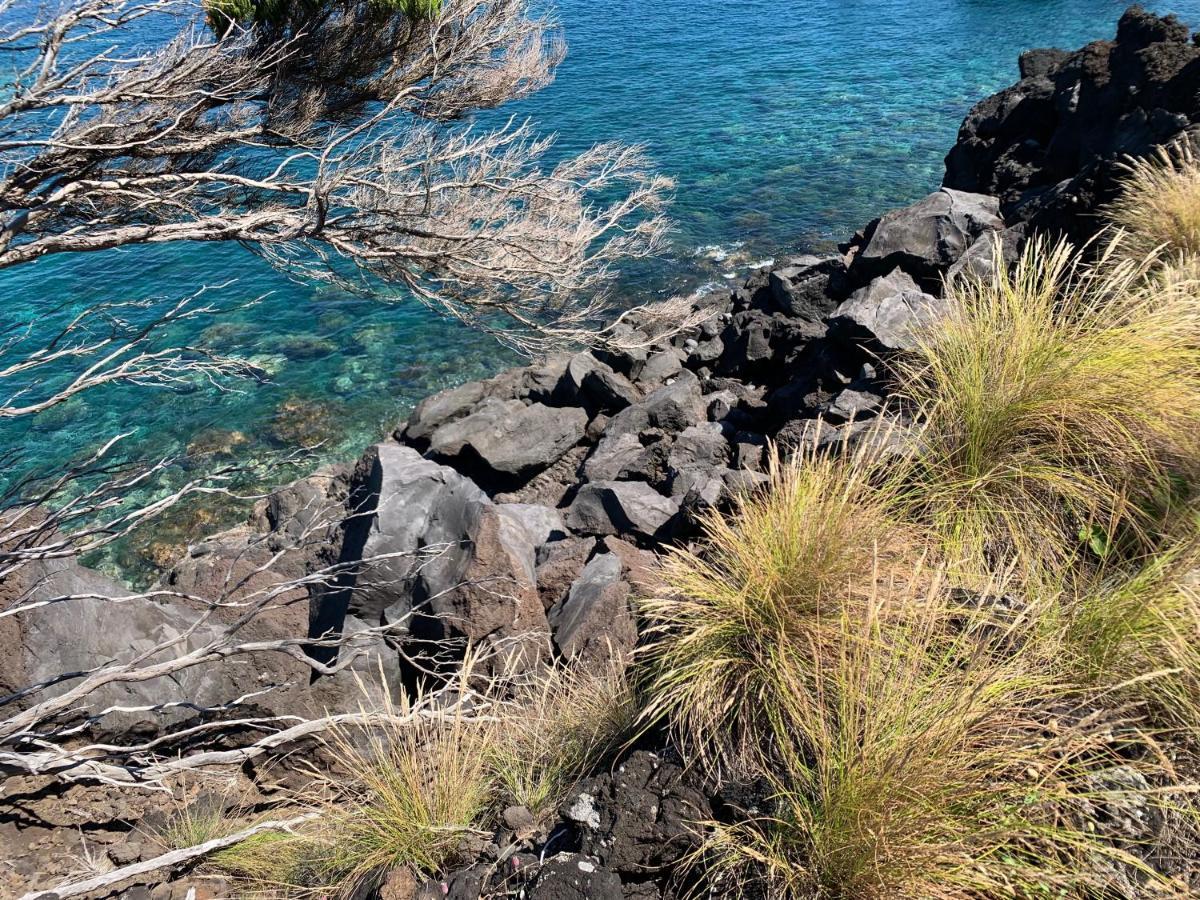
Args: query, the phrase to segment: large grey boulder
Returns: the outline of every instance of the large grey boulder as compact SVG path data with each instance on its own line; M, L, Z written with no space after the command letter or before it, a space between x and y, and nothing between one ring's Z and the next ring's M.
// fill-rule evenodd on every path
M584 476L591 481L612 481L628 476L629 472L639 468L646 450L635 432L623 432L618 434L609 434L603 438L585 461L583 469Z
M35 701L61 696L77 686L79 675L100 666L113 666L132 661L166 643L171 645L149 655L147 662L164 663L187 654L220 634L218 624L202 624L189 636L188 631L201 616L175 603L132 598L132 592L124 585L71 559L51 559L26 563L0 581L0 610L30 607L0 620L0 639L5 649L0 666L0 694L11 695L36 684L46 686L30 699ZM71 708L74 713L96 713L113 706L135 708L188 702L215 706L239 696L227 673L211 665L181 671L171 678L111 683L97 689ZM110 718L105 729L138 725L172 724L185 716L180 708L125 714Z
M590 353L583 351L569 357L554 392L553 399L555 405L566 406L586 406L584 384L589 374L598 369L606 369L613 371L606 364L597 359Z
M559 382L568 364L570 354L558 353L547 357L538 364L521 369L521 390L517 397L538 403L550 403Z
M640 401L628 407L611 418L606 429L606 436L613 436L625 433L639 433L653 428L670 433L676 433L707 419L707 408L699 380L694 373L684 369L671 383L656 390Z
M266 535L266 542L270 550L297 558L310 569L322 568L336 562L339 529L345 516L352 466L340 463L321 468L309 476L297 480L274 491L255 505L248 523L254 530Z
M778 365L773 344L779 323L777 319L758 309L751 309L734 314L721 336L723 351L716 370L728 375L749 380L769 375L771 369Z
M608 334L608 340L591 351L595 356L618 372L634 380L638 379L641 369L650 355L651 336L643 329L628 321L617 321L610 327Z
M565 516L567 525L576 532L595 535L635 535L651 539L663 534L679 510L680 500L663 496L650 485L642 482L608 481L604 482L589 482L581 487Z
M887 275L878 277L865 287L858 290L837 308L831 320L836 329L853 340L873 340L887 350L911 350L917 346L922 334L945 315L947 304L945 299L935 297L919 290L909 275L899 270L895 270Z
M697 467L720 467L728 464L732 455L732 449L725 435L725 429L720 422L704 422L685 429L674 441L668 458L671 469L677 471Z
M960 259L949 268L946 274L947 282L966 277L989 281L995 274L995 263L998 257L1004 265L1010 267L1015 264L1024 247L1026 239L1026 225L1022 223L999 232L990 231L980 236Z
M674 471L671 486L672 497L678 499L682 510L691 515L718 505L725 499L727 492L724 474L730 470L723 467L693 466Z
M563 656L585 665L599 663L612 658L628 659L636 643L637 635L629 603L630 587L622 578L623 567L620 557L613 553L603 553L593 558L572 585L567 597L552 608L549 619L556 647Z
M912 276L898 267L883 275L875 277L865 286L853 292L847 300L840 305L832 315L836 317L843 314L843 310L861 306L873 306L887 298L903 292L919 292L920 288Z
M865 245L861 248L854 262L854 268L882 274L898 265L918 276L934 276L956 262L982 233L1004 229L997 197L943 188L910 206L887 213L868 232Z
M527 503L508 503L497 505L498 512L503 516L510 518L523 528L533 542L536 551L549 542L561 540L567 537L567 531L559 511L543 505Z
M341 552L341 562L348 564L369 560L361 571L345 580L338 590L322 599L322 605L336 619L333 608L350 609L370 621L378 621L383 611L398 602L410 600L414 572L423 560L421 553L445 540L462 540L472 504L489 501L483 491L464 475L424 458L411 448L385 441L370 448L359 463L351 500L351 514Z
M679 375L683 367L683 353L674 347L668 347L650 355L638 374L638 382L644 386L652 386L656 388Z
M879 394L852 388L847 388L839 393L828 403L823 411L823 417L836 423L861 420L873 417L882 409L884 399Z
M436 429L447 423L466 416L479 404L483 401L485 394L485 383L478 381L473 381L436 393L420 401L410 415L404 434L407 439L419 441L427 440Z
M600 411L613 412L621 409L641 398L643 392L631 382L627 374L618 371L586 350L570 357L559 380L553 395L555 405L563 407L582 407L590 413ZM635 368L640 371L640 361Z
M668 457L670 450L670 438L660 433L645 434L645 444L639 435L629 432L619 432L614 434L607 434L594 449L583 465L583 476L590 481L613 481L638 480L657 483L665 479L668 473Z
M487 399L503 401L514 400L525 400L536 403L549 401L565 371L569 358L566 354L554 354L536 365L507 369L490 379L468 382L426 397L416 405L407 422L396 434L397 439L424 448L435 431L442 426L470 415Z
M619 411L642 398L642 391L623 375L606 366L597 366L584 377L583 389L592 401L594 408L607 412Z
M469 416L440 426L431 436L429 450L434 457L445 460L460 460L467 454L465 462L474 464L479 461L490 470L503 476L526 478L552 465L585 436L588 414L580 408L553 408L537 403L526 406L522 401L487 399Z
M348 527L341 562L366 562L318 602L312 628L313 635L341 631L341 621L348 610L376 623L381 621L393 627L393 637L400 643L417 635L424 639L462 638L491 653L491 664L502 669L523 668L546 656L549 632L536 581L536 554L544 543L567 533L560 516L555 510L524 504L495 504L470 479L399 444L383 443L370 449L360 464L352 500L359 512Z
M75 690L85 674L99 667L166 665L163 676L106 683L72 703L68 715L91 716L109 710L90 726L94 735L157 734L195 717L202 709L222 709L246 716L263 715L309 717L376 704L399 689L398 655L366 624L348 616L342 631L356 653L347 669L310 685L311 668L284 653L246 654L176 669L171 664L209 645L304 640L308 622L308 599L304 589L275 593L276 588L296 574L291 560L274 572L265 567L275 558L263 535L236 528L197 547L164 578L159 598L135 596L126 586L71 559L34 560L8 575L0 585L0 610L29 607L0 619L0 695L11 695L38 684L44 688L14 701L14 710ZM237 623L254 599L271 597L273 602L247 623ZM243 697L236 711L230 704Z
M467 505L462 522L435 522L427 536L432 545L443 549L421 567L414 590L414 602L424 626L421 630L425 639L463 638L484 652L490 669L511 672L526 669L545 657L549 647L549 631L536 580L536 561L540 535L531 533L520 515L483 499Z
M837 304L833 298L845 278L845 266L841 256L823 257L808 255L790 259L786 265L769 273L769 284L772 300L776 308L788 316L802 321L808 336L820 336L824 330L822 321Z
M544 607L547 611L566 597L570 588L591 557L598 541L593 537L570 537L544 545L538 552L536 575L538 588Z

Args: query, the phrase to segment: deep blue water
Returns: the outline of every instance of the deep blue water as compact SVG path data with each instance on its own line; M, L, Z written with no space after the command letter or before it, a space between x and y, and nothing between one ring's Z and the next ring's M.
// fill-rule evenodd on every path
M541 130L559 134L558 153L573 153L601 139L646 142L659 167L677 180L673 249L663 260L627 272L621 291L632 301L722 281L760 260L838 241L887 208L913 201L936 186L961 118L974 101L1016 79L1017 52L1033 46L1071 46L1111 35L1125 0L656 0L560 0L558 7L571 51L551 88L501 113L530 116ZM0 275L0 329L33 321L41 329L85 302L182 296L203 283L236 279L210 298L231 304L267 294L258 304L192 328L182 339L249 356L271 373L272 382L221 395L155 393L115 387L67 404L31 424L0 432L0 446L17 444L52 467L116 430L133 432L128 442L146 456L179 451L198 438L252 455L302 439L325 441L321 451L328 458L349 458L404 414L414 401L434 390L495 371L515 361L491 341L411 305L379 302L294 283L239 246L160 247L47 259ZM1146 4L1200 23L1200 0Z

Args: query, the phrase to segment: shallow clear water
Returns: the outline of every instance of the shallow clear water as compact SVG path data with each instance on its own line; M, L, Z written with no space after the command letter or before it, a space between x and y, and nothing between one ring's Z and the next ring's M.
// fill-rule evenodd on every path
M646 142L661 169L679 182L673 212L677 227L670 255L626 273L622 292L633 301L723 280L752 263L840 240L883 210L912 201L936 186L960 120L974 101L1015 79L1017 52L1033 46L1074 46L1111 35L1125 0L711 0L604 0L560 0L558 6L571 51L554 84L533 99L508 108L559 134L558 152L570 153L604 139ZM236 279L209 298L231 304L265 295L256 305L182 331L181 339L253 357L271 374L271 382L210 396L112 388L65 405L35 422L0 432L0 446L17 444L51 468L114 430L133 431L128 442L146 456L177 451L197 440L252 455L301 440L323 439L322 455L346 459L400 418L415 400L439 388L494 372L515 360L490 341L412 305L388 304L294 283L240 247L203 245L151 248L47 259L0 275L0 330L34 321L41 327L86 302L186 295L202 283ZM1200 0L1147 4L1200 23Z

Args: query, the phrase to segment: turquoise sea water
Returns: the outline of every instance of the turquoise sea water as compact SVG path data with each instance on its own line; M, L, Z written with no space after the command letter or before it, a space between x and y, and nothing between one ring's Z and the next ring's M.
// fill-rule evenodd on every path
M677 179L673 248L662 260L624 272L621 294L633 301L727 281L752 263L838 241L887 208L913 201L936 186L961 118L974 101L1015 79L1017 52L1036 45L1071 47L1112 34L1124 0L662 0L559 0L558 9L571 51L554 84L534 98L500 112L531 117L543 132L558 132L557 153L572 153L603 139L645 142L662 170ZM515 360L491 341L411 305L378 302L292 281L238 246L181 245L52 258L0 274L0 335L33 322L35 335L89 302L183 296L203 284L230 282L207 298L231 305L262 296L255 305L182 330L181 340L254 358L272 378L231 393L172 393L113 387L69 403L36 420L0 431L0 448L18 446L49 469L115 431L131 432L127 443L147 457L205 445L251 455L303 441L321 440L326 458L350 458L429 392L499 370ZM1147 4L1200 23L1200 0Z

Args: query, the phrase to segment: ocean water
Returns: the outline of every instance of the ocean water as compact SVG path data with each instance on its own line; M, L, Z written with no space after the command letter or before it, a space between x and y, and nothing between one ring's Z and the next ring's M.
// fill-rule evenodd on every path
M659 168L677 180L672 246L662 259L623 271L620 296L629 303L727 282L764 259L830 246L886 209L913 201L937 186L960 121L973 102L1017 78L1016 54L1033 46L1069 47L1112 35L1124 0L664 0L558 0L557 9L571 50L553 85L535 97L482 117L483 126L515 113L558 135L557 154L571 154L604 139L646 143ZM319 459L348 459L396 423L423 395L518 362L494 342L410 303L376 300L295 282L238 246L177 245L55 257L0 273L0 336L28 332L33 342L89 303L181 297L208 283L206 300L230 309L176 329L175 340L250 357L271 377L228 392L173 393L118 386L91 393L39 417L0 428L0 449L21 448L27 460L52 471L113 433L125 433L128 451L147 457L192 451L196 461L172 477L191 477L206 465L275 454L299 443L319 444ZM1146 4L1200 24L1200 0ZM221 517L209 514L178 526L185 537ZM12 465L0 477L10 479L24 470Z

